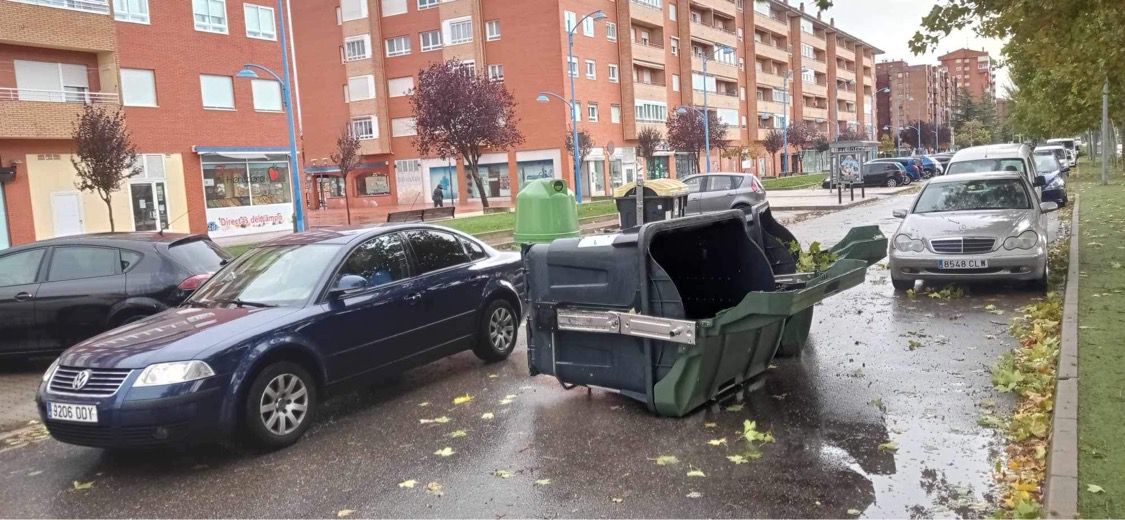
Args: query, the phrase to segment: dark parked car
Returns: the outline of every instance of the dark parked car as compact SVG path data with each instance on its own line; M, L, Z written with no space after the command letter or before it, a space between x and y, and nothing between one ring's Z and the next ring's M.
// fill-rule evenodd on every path
M884 163L895 163L901 165L906 175L907 182L904 184L909 184L924 178L924 172L918 172L913 165L913 158L909 157L897 157L895 158L881 158L872 160L867 164Z
M863 165L861 169L863 182L865 186L879 186L894 187L907 184L909 180L904 167L900 164L895 162L868 162Z
M81 235L45 240L0 251L0 357L24 357L57 353L78 342L114 327L129 323L178 305L229 259L230 255L203 235L137 232Z
M133 447L160 444L188 444L226 437L240 430L259 446L282 447L297 441L312 422L322 398L332 391L397 373L467 349L486 361L504 360L515 347L524 281L519 254L498 252L471 237L440 227L400 223L361 230L305 232L270 241L239 256L198 289L182 306L108 332L69 348L45 373L37 395L38 409L50 433L61 442L100 447Z
M1061 208L1068 203L1068 197L1066 189L1066 182L1070 169L1059 162L1055 155L1051 154L1045 155L1037 153L1034 156L1037 172L1044 178L1043 182L1041 200L1043 202L1056 202Z

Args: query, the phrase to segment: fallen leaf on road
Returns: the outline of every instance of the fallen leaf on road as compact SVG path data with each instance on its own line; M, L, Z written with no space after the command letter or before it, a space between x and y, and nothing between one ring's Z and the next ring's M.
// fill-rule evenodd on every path
M771 397L776 400L782 401L786 398L788 394L786 393L782 393L784 394L780 394L772 395Z
M686 497L695 499L696 498L700 498L703 496L701 492L692 491L687 494Z
M94 481L84 482L77 481L73 481L73 488L76 490L87 490L91 489L94 485Z
M466 395L459 396L454 399L453 402L454 405L459 405L467 403L473 400L473 396L468 394L464 394Z
M43 471L41 470L36 470L38 471L33 471L27 474L27 476L31 477L32 476L36 476L43 473Z
M490 379L494 379L500 377L496 374L489 374L488 377Z
M420 407L426 407L430 405L430 402L426 401L427 402L422 402L417 405Z
M451 438L459 438L467 436L467 432L464 430L456 430L452 432L447 435Z
M412 480L407 480L399 483L397 487L411 489L415 487L418 482L418 481L411 479Z
M509 471L505 470L495 470L492 475L501 478L506 479L510 478L513 474Z
M540 479L535 481L534 484L536 486L546 486L551 484L551 479L547 478L549 479Z
M694 469L692 469L685 474L689 477L702 478L707 476L701 470L692 468Z
M1115 269L1120 269L1123 267L1122 263L1118 262L1111 262L1111 267L1113 267Z
M450 447L446 447L434 452L434 454L443 457L448 457L454 454L456 452Z
M889 441L879 445L878 448L880 451L884 451L891 452L897 451L899 445L893 441Z
M1101 486L1093 484L1089 484L1087 487L1087 491L1091 493L1096 494L1104 493L1104 489Z
M446 416L442 416L437 418L431 419L419 419L420 424L431 424L435 423L438 424L442 424L449 423L452 419Z
M725 410L729 412L737 412L742 410L744 406L743 404L734 404L726 407Z
M712 422L705 422L703 426L705 427L703 428L717 428L719 424Z
M744 455L733 455L727 456L727 459L737 465L745 464L750 461Z
M437 496L443 496L443 488L441 484L435 481L427 484L424 490L429 494Z
M861 511L853 508L854 509L848 509L846 513L850 516L857 516L861 514Z
M615 497L611 497L611 501L614 503L621 503L623 502L623 498Z
M672 455L661 455L653 459L655 463L662 466L667 465L673 465L679 462L677 457Z
M487 412L482 414L480 418L484 420L490 420L494 418L494 414L490 412Z
M724 438L714 439L708 440L707 443L708 445L715 446L725 445L727 444L727 440L724 436Z
M344 510L339 510L337 513L337 518L342 518L347 517L355 513L355 510L349 509L342 509Z
M512 400L514 399L504 399L498 402L501 405L508 405L515 401Z

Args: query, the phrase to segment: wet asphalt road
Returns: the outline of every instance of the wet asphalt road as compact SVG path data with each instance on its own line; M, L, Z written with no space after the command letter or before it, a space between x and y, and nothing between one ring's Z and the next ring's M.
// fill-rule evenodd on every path
M209 447L186 452L112 453L42 440L17 448L0 448L0 517L336 517L339 510L355 510L354 516L417 517L834 517L982 516L992 485L990 458L1004 446L999 433L976 425L982 413L1011 406L1011 398L992 391L987 368L1015 341L1006 334L1006 322L1034 295L1017 288L972 288L970 297L949 301L893 294L886 269L873 266L864 285L831 298L816 308L811 338L802 358L777 360L759 389L747 393L741 411L726 410L741 395L678 420L654 417L641 404L605 391L565 390L549 377L528 378L524 345L507 362L485 366L468 352L407 373L396 384L341 396L324 404L319 421L298 445L274 453L259 453L239 448ZM909 200L905 195L790 226L802 241L839 239L849 226L878 222L888 237L897 223L889 213ZM746 418L773 432L777 442L763 446L761 459L737 466L725 457L743 450L736 436ZM676 455L679 464L659 466L652 460L661 455ZM453 398L467 393L475 397L468 404L452 405ZM441 484L441 496L423 490L430 481ZM91 490L74 490L73 481L94 482ZM455 451L449 458L433 454L446 446ZM706 441L726 437L727 445L711 446ZM406 479L419 481L413 489L398 486ZM445 415L449 423L419 423ZM703 470L705 477L687 477L690 469ZM494 476L497 469L511 473L510 479ZM879 447L890 440L898 451ZM1003 315L983 309L992 303Z

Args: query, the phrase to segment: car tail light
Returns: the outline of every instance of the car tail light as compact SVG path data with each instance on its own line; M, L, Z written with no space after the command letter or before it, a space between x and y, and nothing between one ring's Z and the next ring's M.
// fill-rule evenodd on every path
M756 180L752 180L751 183L751 191L755 193L757 193L761 191L761 187L759 184Z
M197 289L211 277L212 273L201 274L192 276L184 280L178 285L178 289L184 291L193 291Z

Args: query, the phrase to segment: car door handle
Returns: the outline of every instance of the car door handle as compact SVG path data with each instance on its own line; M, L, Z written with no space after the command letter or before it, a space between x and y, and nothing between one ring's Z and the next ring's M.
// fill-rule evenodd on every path
M26 292L19 292L13 297L17 301L31 301L34 297L30 293Z
M410 305L415 305L422 300L422 293L413 293L405 298L406 302Z

